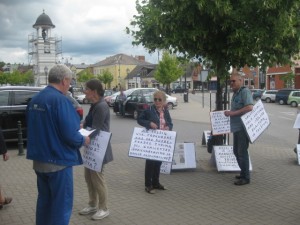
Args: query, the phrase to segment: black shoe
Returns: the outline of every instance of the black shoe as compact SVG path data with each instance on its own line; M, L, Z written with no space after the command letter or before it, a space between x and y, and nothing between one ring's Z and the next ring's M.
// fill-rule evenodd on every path
M145 191L150 194L155 194L155 191L153 187L145 187Z
M154 189L165 190L166 190L168 189L164 186L160 184L153 186Z
M239 180L234 182L234 184L239 186L248 184L251 182L249 181L251 180L242 178L240 179Z
M241 179L244 178L240 175L236 175L235 178L237 179Z

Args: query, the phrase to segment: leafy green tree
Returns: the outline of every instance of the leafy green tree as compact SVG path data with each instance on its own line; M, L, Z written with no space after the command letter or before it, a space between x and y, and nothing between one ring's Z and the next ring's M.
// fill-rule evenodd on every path
M0 84L7 84L8 82L8 80L7 73L1 72L0 70Z
M180 66L179 65L180 63L176 57L177 56L170 55L166 50L163 54L162 59L159 63L155 72L154 77L154 78L165 86L166 84L167 90L166 90L169 94L170 88L170 83L174 82L175 81L181 76L182 76L184 72Z
M292 72L289 73L284 75L279 78L284 81L286 89L287 88L292 88L294 86L295 74Z
M149 52L153 52L157 49L170 49L171 52L181 53L190 58L195 57L202 60L204 64L206 60L211 62L211 68L215 70L218 78L217 96L217 110L222 109L222 101L221 103L222 90L220 82L220 77L227 77L230 67L239 68L246 65L254 67L258 65L263 67L277 63L285 64L290 62L291 56L299 52L300 28L300 4L299 0L264 0L260 1L254 0L182 0L178 1L170 0L136 0L136 7L138 15L135 15L131 23L131 28L127 28L127 33L131 33L134 38L133 44L137 45L141 44L149 50Z
M105 70L102 74L97 76L98 79L103 83L104 83L105 87L106 90L106 85L108 84L109 89L112 81L113 81L113 77L112 73L108 70Z
M5 65L5 62L1 61L0 64L0 71L2 71L2 69Z
M93 72L92 74L89 69L86 69L82 71L77 74L77 81L82 82L80 83L84 83L89 80L93 78L94 78Z

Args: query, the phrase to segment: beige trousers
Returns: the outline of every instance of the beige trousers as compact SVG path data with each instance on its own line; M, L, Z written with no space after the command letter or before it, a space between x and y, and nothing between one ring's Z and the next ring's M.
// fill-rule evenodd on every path
M94 207L96 207L103 210L107 210L107 188L103 173L102 172L98 172L85 168L84 174L87 185L89 194L89 206Z

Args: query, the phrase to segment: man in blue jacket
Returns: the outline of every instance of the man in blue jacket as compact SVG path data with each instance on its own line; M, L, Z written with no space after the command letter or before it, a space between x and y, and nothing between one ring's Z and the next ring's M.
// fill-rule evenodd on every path
M80 128L80 119L71 102L65 96L69 88L72 77L72 73L69 68L64 65L55 65L49 72L48 81L49 85L34 97L32 99L28 105L26 113L27 119L27 139L27 159L33 160L33 168L37 176L37 180L38 196L36 210L36 225L68 225L71 216L73 203L73 175L72 166L83 164L79 149L82 145L90 143L90 138L82 136L78 131Z

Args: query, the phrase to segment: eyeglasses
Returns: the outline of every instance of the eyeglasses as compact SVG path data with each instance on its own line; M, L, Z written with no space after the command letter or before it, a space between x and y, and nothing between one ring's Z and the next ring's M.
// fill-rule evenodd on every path
M235 80L230 80L230 83L235 83L237 81Z
M160 98L154 98L154 101L158 101L161 102L163 100Z

